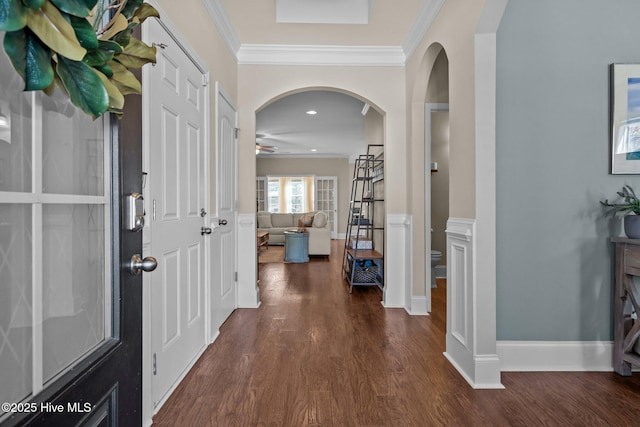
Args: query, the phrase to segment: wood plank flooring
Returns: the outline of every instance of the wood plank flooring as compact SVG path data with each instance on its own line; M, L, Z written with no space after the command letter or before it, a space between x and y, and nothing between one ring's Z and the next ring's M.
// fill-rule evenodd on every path
M154 418L154 426L502 426L640 426L640 372L625 378L613 373L504 373L501 378L506 390L473 390L443 356L445 348L445 282L441 279L433 297L434 311L431 316L410 316L402 309L384 309L381 304L381 291L375 287L355 288L351 295L341 277L342 241L333 241L331 258L313 258L305 264L261 264L259 268L262 305L257 309L237 309L221 328L219 337L208 349Z

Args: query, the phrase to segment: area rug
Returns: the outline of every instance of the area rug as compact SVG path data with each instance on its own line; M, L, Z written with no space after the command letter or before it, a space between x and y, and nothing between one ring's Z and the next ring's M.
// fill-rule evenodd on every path
M268 246L268 249L260 248L258 254L258 263L283 263L285 255L285 250L284 246L277 246Z

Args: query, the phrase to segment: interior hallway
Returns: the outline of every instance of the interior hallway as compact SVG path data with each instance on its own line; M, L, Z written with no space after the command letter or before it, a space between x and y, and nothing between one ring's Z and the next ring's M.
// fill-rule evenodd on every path
M433 314L429 316L410 316L402 309L384 309L381 304L381 291L376 288L354 288L352 295L341 278L342 240L332 241L331 259L320 257L303 264L259 264L261 306L257 309L237 309L221 328L219 337L207 350L154 419L154 426L479 426L594 426L598 425L633 426L640 420L640 372L626 379L614 373L502 373L505 390L473 390L445 358L445 283L442 279L433 297Z

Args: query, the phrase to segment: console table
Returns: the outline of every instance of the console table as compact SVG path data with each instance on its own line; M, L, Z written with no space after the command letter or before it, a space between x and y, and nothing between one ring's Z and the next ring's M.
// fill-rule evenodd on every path
M640 293L633 280L633 276L640 276L640 239L612 238L611 240L615 245L615 283L614 306L614 331L613 368L619 375L630 376L632 372L632 365L640 366L640 323L637 316L640 311Z

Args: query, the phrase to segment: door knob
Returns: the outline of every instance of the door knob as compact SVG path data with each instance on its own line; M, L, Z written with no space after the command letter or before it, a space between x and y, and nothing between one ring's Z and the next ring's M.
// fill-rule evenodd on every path
M156 258L152 257L145 257L143 260L140 254L134 254L131 259L129 266L130 274L138 276L142 271L149 272L154 271L157 267L157 262Z
M220 219L219 221L219 225L222 226L227 225L227 223L228 223L226 219Z
M201 235L210 234L212 233L212 229L208 227L201 227Z

